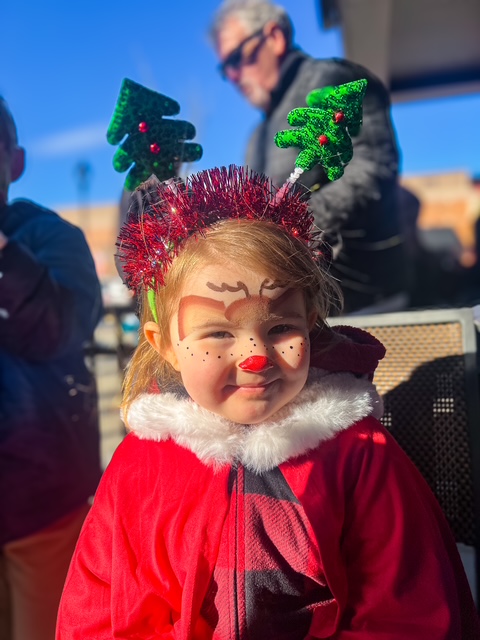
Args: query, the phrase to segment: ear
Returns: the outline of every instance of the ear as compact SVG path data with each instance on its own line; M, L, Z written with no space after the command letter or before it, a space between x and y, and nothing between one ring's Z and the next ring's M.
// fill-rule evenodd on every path
M144 326L143 329L145 337L154 350L158 352L163 359L170 363L173 368L177 371L180 371L178 359L171 345L168 346L162 345L160 331L158 324L152 321L147 321Z
M287 49L287 42L285 36L283 32L275 22L271 21L266 24L264 28L264 33L271 37L273 50L277 57L282 57L286 53Z
M11 171L11 182L14 182L20 178L24 171L25 165L25 150L21 147L15 147L12 151L11 159L10 163Z

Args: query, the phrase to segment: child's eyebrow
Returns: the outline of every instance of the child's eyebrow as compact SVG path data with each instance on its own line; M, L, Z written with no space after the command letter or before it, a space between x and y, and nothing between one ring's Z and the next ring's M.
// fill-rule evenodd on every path
M190 330L193 331L202 329L215 328L228 328L235 327L238 323L230 322L225 319L218 319L212 318L214 319L207 319L197 324L191 326Z
M236 320L231 320L220 318L208 318L191 327L191 331L213 328L227 329L230 328L239 328L242 324L242 319ZM262 320L265 322L286 322L290 320L303 319L304 317L301 313L288 311L284 314L270 313Z

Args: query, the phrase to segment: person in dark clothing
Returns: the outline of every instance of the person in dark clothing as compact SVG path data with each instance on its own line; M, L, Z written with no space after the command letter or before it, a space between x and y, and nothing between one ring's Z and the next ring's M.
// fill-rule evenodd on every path
M20 177L24 168L24 150L18 146L16 126L5 102L0 97L0 639L8 640L53 640L57 610L67 570L79 532L101 475L96 383L84 363L83 344L90 339L102 313L101 292L92 256L82 232L62 219L58 215L27 200L8 201L9 184Z
M246 163L251 169L268 175L277 186L281 186L293 170L298 149L279 149L274 143L275 132L288 127L287 115L293 108L304 107L307 94L314 89L366 78L368 83L363 110L363 124L360 134L353 139L353 157L340 181L329 182L321 165L302 175L300 181L310 192L310 205L316 224L325 234L332 247L334 259L332 270L334 276L339 279L344 296L346 313L357 312L393 311L405 308L408 302L407 262L398 207L398 176L399 154L390 112L390 99L385 86L367 69L343 59L313 59L293 44L293 26L284 9L265 0L227 0L217 12L211 31L223 76L235 84L249 102L263 113L263 118L251 137L247 150Z

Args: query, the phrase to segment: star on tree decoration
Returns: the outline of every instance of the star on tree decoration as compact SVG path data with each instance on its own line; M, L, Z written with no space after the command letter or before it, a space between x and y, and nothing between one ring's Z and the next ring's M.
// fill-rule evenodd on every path
M293 183L303 171L308 171L318 164L323 167L329 180L336 180L343 175L345 167L353 156L353 148L350 136L358 135L362 122L362 103L367 84L365 78L341 85L313 90L306 98L307 107L293 109L288 115L288 123L298 129L279 131L275 137L275 142L280 148L297 147L301 149L295 164L296 170L289 179Z
M123 172L130 169L125 181L125 188L131 191L153 174L163 181L175 177L179 163L196 161L202 157L203 150L199 144L184 142L193 139L196 133L195 127L187 121L167 119L163 116L177 115L180 111L180 106L175 100L149 89L129 79L124 79L111 121L107 131L107 141L113 145L120 145L113 158L113 164L116 171Z

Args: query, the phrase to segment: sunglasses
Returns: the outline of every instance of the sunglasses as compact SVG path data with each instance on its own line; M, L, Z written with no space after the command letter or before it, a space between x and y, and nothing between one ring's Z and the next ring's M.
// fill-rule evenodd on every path
M228 79L228 70L237 71L245 64L250 64L254 63L260 49L267 37L261 29L248 36L228 55L218 67L219 72L223 79ZM251 52L247 57L243 57L243 49L248 42L260 36L260 40Z

